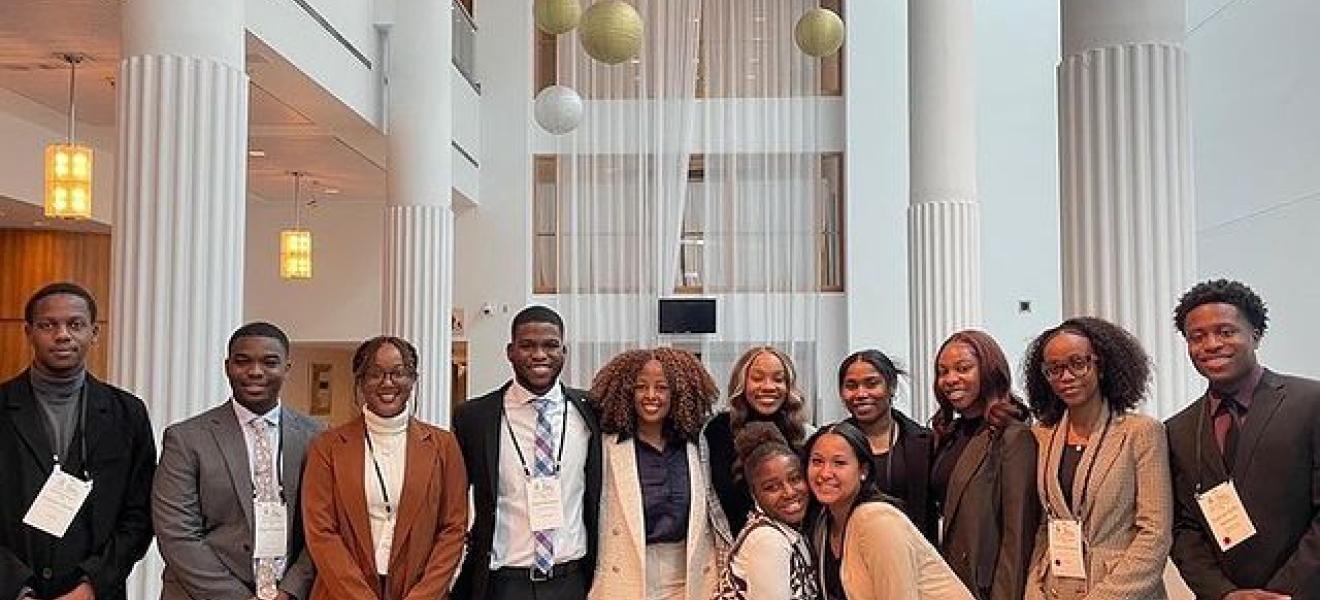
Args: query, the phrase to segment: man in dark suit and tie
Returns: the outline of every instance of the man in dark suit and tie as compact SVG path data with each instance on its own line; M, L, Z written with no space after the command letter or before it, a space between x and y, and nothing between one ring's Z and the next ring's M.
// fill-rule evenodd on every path
M86 371L86 357L98 334L96 302L84 288L70 283L53 283L36 292L26 304L24 330L34 352L30 369L0 386L0 484L5 485L0 497L0 599L122 600L126 597L125 580L151 543L150 491L156 456L151 427L145 405L132 394L101 382ZM91 488L83 502L35 502L48 481L66 491ZM50 518L29 519L35 512Z
M1265 303L1244 283L1217 279L1196 285L1182 297L1175 311L1175 323L1185 338L1192 363L1208 382L1207 392L1166 423L1176 503L1172 557L1196 597L1218 600L1320 599L1320 382L1271 372L1257 362L1256 351L1268 324ZM1235 510L1234 491L1245 511ZM1248 518L1256 533L1243 527Z
M506 354L514 372L513 381L490 393L459 406L452 425L460 443L473 492L476 518L469 533L469 548L454 591L454 597L476 600L584 600L594 573L602 470L600 434L595 417L588 404L585 392L562 385L559 380L566 352L563 343L563 321L557 313L543 306L531 306L515 315Z
M162 576L161 600L307 600L315 572L305 547L300 515L300 485L307 447L322 425L280 403L280 391L290 367L288 338L282 330L270 323L256 322L239 327L230 337L224 366L233 398L206 412L166 428L153 489L152 514L165 567ZM273 535L258 535L259 523Z

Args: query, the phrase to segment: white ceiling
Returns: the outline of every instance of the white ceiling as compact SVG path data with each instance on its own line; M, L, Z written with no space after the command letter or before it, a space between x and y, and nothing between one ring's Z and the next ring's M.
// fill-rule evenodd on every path
M385 176L382 159L368 147L363 152L344 142L330 127L312 120L307 114L352 111L295 69L254 37L248 36L248 69L253 81L249 94L249 149L265 151L265 157L249 157L248 196L284 202L291 197L293 171L306 172L317 200L385 201ZM120 0L0 0L0 86L8 89L62 114L68 110L68 65L58 55L72 52L87 56L77 70L77 120L82 123L114 128L116 108L114 82L118 72L120 41ZM258 73L280 73L279 88L287 102L261 86ZM13 226L8 218L0 216L0 227ZM338 195L321 193L325 188L339 189ZM32 226L25 213L17 222ZM361 146L361 136L355 132L355 145ZM289 82L291 72L299 80ZM362 120L354 113L349 120ZM6 209L13 215L22 210Z

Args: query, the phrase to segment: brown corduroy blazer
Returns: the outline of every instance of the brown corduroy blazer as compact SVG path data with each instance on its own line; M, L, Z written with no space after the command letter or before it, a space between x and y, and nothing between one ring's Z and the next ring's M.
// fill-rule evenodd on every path
M467 520L467 477L461 452L452 433L412 419L408 425L405 472L390 559L387 594L380 593L364 485L365 453L365 422L361 416L316 438L308 451L302 491L302 506L307 546L318 569L310 600L387 600L447 598L462 554Z

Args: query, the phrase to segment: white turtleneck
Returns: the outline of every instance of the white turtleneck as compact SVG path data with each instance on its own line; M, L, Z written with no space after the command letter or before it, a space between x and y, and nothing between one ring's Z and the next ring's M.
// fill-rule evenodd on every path
M377 573L383 575L387 574L393 535L403 483L406 460L407 427L411 415L406 411L392 417L382 417L363 407L363 413L370 444L364 446L365 455L364 486L375 554ZM386 502L376 470L377 464L390 501Z

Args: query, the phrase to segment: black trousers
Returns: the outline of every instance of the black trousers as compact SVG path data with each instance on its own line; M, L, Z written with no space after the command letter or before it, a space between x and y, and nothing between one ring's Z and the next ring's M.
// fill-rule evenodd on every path
M546 581L533 581L528 578L502 577L493 572L489 581L487 600L586 600L589 583L581 570L576 570Z

